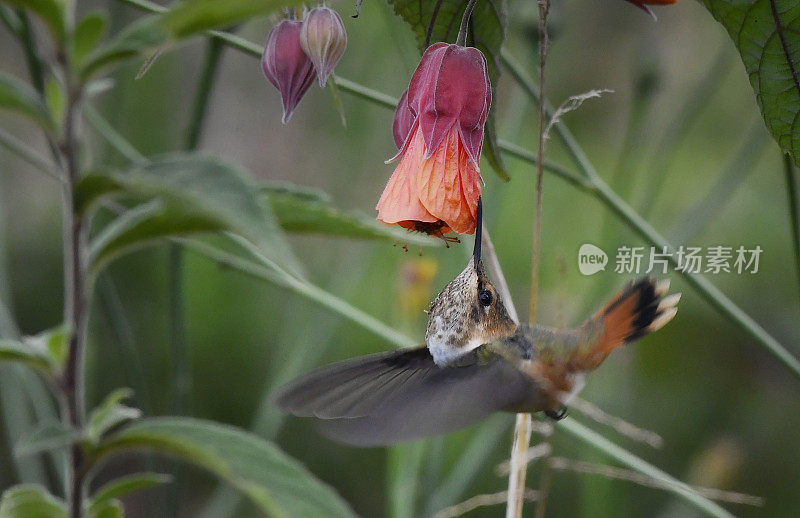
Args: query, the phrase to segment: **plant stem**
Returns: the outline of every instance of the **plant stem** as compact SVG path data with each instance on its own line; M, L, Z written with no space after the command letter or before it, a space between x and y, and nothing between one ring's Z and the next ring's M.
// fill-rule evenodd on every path
M63 191L64 233L64 273L65 279L64 322L70 326L67 355L62 383L66 400L65 419L70 427L77 430L82 429L85 412L85 340L88 318L88 287L86 281L86 264L85 257L86 239L82 218L76 213L73 203L74 190L79 180L78 147L78 127L80 116L80 93L70 85L68 89L68 103L64 128L64 137L59 147L65 165ZM71 450L71 460L70 471L71 489L69 497L71 518L83 517L83 485L85 470L85 461L81 445L74 445ZM63 70L70 70L66 63Z
M461 22L456 42L456 45L465 46L466 43L467 31L474 7L477 1L478 0L470 0L465 9Z
M797 280L800 284L800 207L798 204L798 186L797 169L795 168L789 155L784 153L783 155L785 176L786 176L790 224L792 237L795 267L797 275Z
M431 15L431 19L428 26L426 31L426 35L424 44L424 48L427 49L431 42L434 26L438 16L443 0L437 0Z
M538 30L539 36L538 48L539 68L538 139L536 167L536 192L533 237L529 315L529 322L535 322L538 294L541 247L541 230L544 160L546 145L545 129L547 114L545 103L545 76L548 45L547 18L549 10L549 0L538 0L539 16ZM527 455L531 434L531 414L522 412L516 416L511 455L506 512L506 518L520 518L522 514L528 463L524 460ZM536 509L537 517L543 516L546 493L542 492ZM542 477L545 481L548 476L546 466Z

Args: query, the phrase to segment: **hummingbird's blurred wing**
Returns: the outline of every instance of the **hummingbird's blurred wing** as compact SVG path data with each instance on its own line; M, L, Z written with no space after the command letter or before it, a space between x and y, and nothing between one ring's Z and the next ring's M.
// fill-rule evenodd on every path
M354 358L320 368L295 380L278 390L272 400L279 408L298 416L319 418L320 430L332 439L349 444L364 446L378 446L417 439L445 433L470 425L497 411L513 409L529 399L534 387L530 379L509 363L482 347L476 350L456 366L438 367L426 347L415 348Z

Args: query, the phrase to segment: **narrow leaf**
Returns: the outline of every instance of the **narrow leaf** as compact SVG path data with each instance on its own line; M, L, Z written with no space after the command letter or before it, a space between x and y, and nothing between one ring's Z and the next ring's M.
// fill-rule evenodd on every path
M66 4L64 0L6 0L6 2L17 7L29 10L34 13L45 22L57 44L63 44L66 34Z
M121 501L115 499L113 500L108 500L101 504L93 508L90 508L87 512L87 518L124 518L124 508Z
M49 357L45 351L41 349L32 347L28 344L23 343L12 340L0 340L0 362L6 361L23 363L31 367L44 370L49 372L52 366Z
M95 203L108 195L122 195L149 198L156 197L164 203L166 217L157 215L143 220L112 243L117 249L134 244L134 238L143 240L168 235L176 235L200 231L228 230L245 238L256 246L263 255L290 272L299 275L300 267L289 248L266 200L258 194L258 188L238 169L215 158L188 154L173 154L158 158L144 165L135 165L129 170L104 176L90 174L81 181L76 194L76 206L84 213ZM98 255L111 252L94 250Z
M6 109L17 112L30 118L42 126L48 129L53 129L53 123L47 108L43 100L33 88L19 79L0 71L0 108Z
M106 503L123 497L131 493L147 489L153 486L171 482L172 478L171 475L147 472L124 476L115 479L98 489L93 497L89 506L89 514L102 508Z
M795 164L800 164L800 4L793 0L701 0L705 6L719 23L727 30L740 54L767 127L782 149L790 153Z
M136 422L107 438L100 448L100 455L131 449L148 449L170 454L208 470L225 480L248 496L268 516L284 517L307 516L348 517L355 516L348 505L328 486L317 479L301 465L270 443L252 434L227 426L191 418L148 418Z
M88 54L93 51L101 40L106 30L106 19L102 13L90 13L81 20L75 29L72 41L72 50L73 58L76 63L81 63Z
M133 396L133 391L128 388L120 388L111 392L99 406L91 412L86 429L86 433L89 439L94 443L98 443L103 434L121 423L141 417L141 410L120 404L122 401Z
M165 15L164 26L175 38L182 38L194 35L206 30L224 27L245 21L256 16L264 16L285 7L302 3L296 0L227 0L223 2L216 0L186 0L179 3Z
M98 47L84 59L80 66L80 75L83 79L87 79L105 67L123 60L149 53L168 44L170 40L168 32L164 29L161 16L155 15L143 18L129 25L104 44Z
M8 488L2 495L0 502L0 518L67 518L66 506L64 502L51 494L43 487L37 484L23 484Z
M263 188L280 225L286 232L305 233L313 233L343 237L370 239L384 239L423 246L440 246L440 240L402 230L395 227L384 226L377 222L374 217L351 211L343 211L334 207L328 200L310 197L305 191L292 192L287 185L280 185L274 188L269 186Z
M28 436L19 441L14 448L14 454L18 457L23 457L49 450L66 446L82 440L82 436L78 431L69 429L57 422L54 422L41 427Z

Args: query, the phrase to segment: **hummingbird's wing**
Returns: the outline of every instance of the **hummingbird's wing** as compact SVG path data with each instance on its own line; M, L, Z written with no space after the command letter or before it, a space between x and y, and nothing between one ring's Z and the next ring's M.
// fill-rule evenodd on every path
M273 397L273 402L282 409L298 416L319 418L319 427L325 435L344 443L363 446L378 446L442 434L470 425L497 411L515 408L528 398L534 387L530 379L508 362L484 348L479 348L455 366L438 367L426 347L415 348L354 358L320 368L293 381L280 389Z

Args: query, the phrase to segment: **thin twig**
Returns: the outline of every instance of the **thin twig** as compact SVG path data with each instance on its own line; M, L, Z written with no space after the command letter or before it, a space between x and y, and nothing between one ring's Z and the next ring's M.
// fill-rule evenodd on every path
M424 48L426 48L430 45L432 37L434 26L438 16L439 11L444 0L437 0L431 15L431 19L427 28L425 37Z
M582 474L589 474L600 475L606 478L627 481L646 487L658 489L671 489L663 481L631 470L559 457L553 457L548 461L552 469L564 471L571 471ZM765 503L765 499L761 497L742 493L700 486L687 486L695 492L709 499L729 503L763 507Z
M598 423L606 425L612 428L619 433L632 440L644 443L654 448L661 448L663 445L663 438L655 432L638 427L620 418L609 414L593 404L576 396L570 402L570 408L577 410Z
M508 497L508 491L497 492L499 493L477 495L457 504L443 509L431 517L434 518L453 518L464 515L468 512L480 507L485 507L504 503ZM523 495L525 500L532 502L539 498L539 492L531 489L525 489Z

